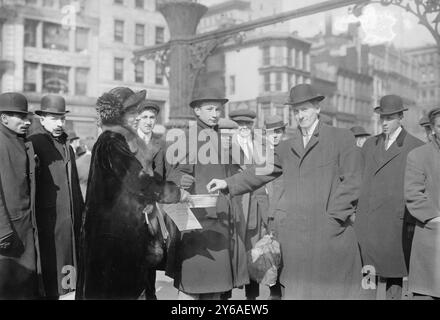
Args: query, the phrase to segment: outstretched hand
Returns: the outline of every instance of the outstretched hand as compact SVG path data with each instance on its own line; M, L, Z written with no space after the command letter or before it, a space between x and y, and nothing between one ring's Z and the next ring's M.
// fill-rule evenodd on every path
M207 186L207 189L209 193L214 193L223 190L227 189L227 184L225 180L215 179L214 179L210 181Z

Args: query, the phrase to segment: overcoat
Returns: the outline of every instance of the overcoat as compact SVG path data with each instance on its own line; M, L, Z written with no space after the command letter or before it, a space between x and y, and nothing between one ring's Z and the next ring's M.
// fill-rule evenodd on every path
M406 208L404 197L404 179L407 156L410 151L424 143L413 136L403 129L393 144L385 151L384 144L385 136L381 134L367 140L362 150L365 162L364 163L363 179L360 198L356 214L355 229L361 249L363 266L374 266L376 274L383 277L400 278L409 275L407 266L412 238L411 228L415 225Z
M152 207L158 199L160 191L152 171L152 154L143 141L133 132L129 129L121 126L113 126L107 128L99 137L92 151L91 165L87 189L86 204L81 234L81 245L78 281L77 299L137 299L145 288L149 273L163 257L162 243L156 232L157 228L152 228L152 217L148 211L148 225L144 209Z
M66 139L67 135L63 133L58 139L54 139L45 129L41 128L29 134L29 139L32 143L39 162L36 178L36 220L38 227L43 279L47 297L55 297L66 294L75 288L77 260L77 251L82 212L84 205L79 183L74 151Z
M220 194L216 208L195 208L191 209L203 228L199 230L177 232L176 239L168 251L167 274L173 278L176 288L188 294L222 293L249 283L244 243L245 229L245 224L240 206L228 195ZM196 140L200 134L198 142L190 140L190 136L184 137L187 146L182 158L171 165L168 180L179 185L182 175L187 174L195 177L195 182L188 191L192 194L207 194L207 185L212 178L225 178L231 175L233 168L229 158L222 162L221 155L217 150L222 150L220 136L217 127L211 128L197 120ZM212 150L210 155L211 163L200 163L200 155L208 154L207 149ZM195 149L198 155L199 159L193 159L188 149L192 143L197 143ZM213 136L217 143L201 136L202 131ZM170 145L166 154L169 154Z
M43 288L41 280L41 269L38 240L38 231L35 219L35 173L36 161L32 144L0 124L0 240L14 232L18 242L9 251L0 253L0 299L33 299L43 292Z
M283 174L284 192L284 201L280 201L276 210L280 214L279 236L283 257L284 265L280 275L280 281L285 287L284 299L356 299L360 291L361 275L360 259L357 243L350 219L354 212L360 189L360 152L356 149L354 138L348 130L331 127L320 122L305 149L301 133L298 129L290 140L283 141L276 147L273 170L264 174L251 169L226 179L229 191L233 195L242 194L258 188Z
M409 279L409 290L415 293L437 297L440 297L440 275L439 271L440 261L440 171L440 148L437 140L415 149L408 154L407 165L405 179L405 197L408 209L411 215L417 219L413 241L410 260Z

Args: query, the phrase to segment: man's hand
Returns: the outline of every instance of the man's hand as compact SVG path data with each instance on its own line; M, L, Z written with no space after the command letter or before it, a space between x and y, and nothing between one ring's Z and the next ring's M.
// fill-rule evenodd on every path
M227 184L225 180L215 179L213 179L207 186L208 191L209 193L213 193L218 191L227 189Z
M193 184L195 180L196 179L192 176L187 174L184 174L181 178L180 183L180 187L183 189L189 189Z

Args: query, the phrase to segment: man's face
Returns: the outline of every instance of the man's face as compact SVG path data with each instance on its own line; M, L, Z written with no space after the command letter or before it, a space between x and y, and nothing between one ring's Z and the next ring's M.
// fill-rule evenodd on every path
M218 123L220 116L221 112L222 104L217 102L206 102L208 103L204 103L198 107L194 108L194 111L196 115L202 122L211 127L214 127Z
M275 128L277 129L267 131L267 135L270 142L275 146L277 146L281 141L285 131L284 128Z
M437 116L435 119L434 125L432 125L432 130L436 137L436 138L440 140L440 116Z
M425 131L427 139L427 141L431 141L433 130L432 131L430 126L424 126Z
M157 121L157 117L156 112L150 109L149 110L145 110L141 113L139 114L138 119L138 128L145 134L150 134L153 130L155 126Z
M361 148L362 148L366 141L368 137L364 136L365 137L356 137L356 145Z
M31 122L27 114L17 113L5 113L1 115L1 120L2 124L12 131L20 135L26 134L26 133L29 128L31 124Z
M319 104L314 104L310 102L305 102L295 107L294 111L294 115L297 122L301 129L309 129L315 122L318 118L320 111L320 109Z
M237 131L239 135L243 138L249 138L251 135L253 130L254 124L254 122L252 121L237 121L238 127Z
M65 115L58 115L49 114L41 116L40 120L42 125L45 129L47 131L53 136L55 137L59 137L64 131L65 123L66 123L65 119Z
M396 131L401 125L401 123L403 116L400 114L394 114L392 115L382 115L380 116L380 120L384 134L389 135Z

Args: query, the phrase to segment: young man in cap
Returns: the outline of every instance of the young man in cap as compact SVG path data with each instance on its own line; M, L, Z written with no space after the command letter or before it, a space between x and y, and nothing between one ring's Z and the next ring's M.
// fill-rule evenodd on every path
M202 226L202 230L197 230L178 232L177 237L168 253L168 259L167 274L174 278L176 287L179 291L179 299L221 299L221 294L249 283L246 255L243 241L245 230L245 225L237 213L240 209L228 195L219 194L216 207L191 209ZM220 97L214 92L198 97L190 103L197 120L197 128L190 127L189 131L196 129L196 140L190 140L190 135L186 137L185 153L181 159L172 159L170 146L167 152L167 160L171 165L168 180L174 182L192 194L207 194L206 185L213 177L230 177L233 167L227 158L227 163L223 162L221 157L222 147L218 130L218 122L224 105L228 100ZM197 161L191 158L189 148L194 148L198 155ZM210 153L208 157L204 151L209 146Z
M365 163L362 186L356 217L355 227L360 245L364 268L374 268L376 275L380 277L377 292L377 298L400 299L402 295L402 279L408 275L408 265L414 224L405 205L404 194L404 179L407 156L410 151L424 143L409 134L402 126L405 108L401 97L394 95L386 95L380 101L380 105L374 111L379 114L383 132L367 141L362 150Z
M369 137L371 136L363 127L359 126L355 126L350 129L354 135L356 140L356 145L360 148L362 148L368 138Z
M316 93L311 85L301 83L290 90L290 99L286 104L293 108L298 127L291 139L282 142L276 147L273 171L266 175L260 175L252 168L224 180L215 179L207 185L209 192L227 189L232 196L252 191L277 178L283 173L285 201L280 201L278 209L281 214L278 233L283 255L283 268L280 275L280 282L285 286L284 299L354 299L359 292L361 274L360 259L355 235L351 223L351 217L354 213L360 186L360 151L356 148L354 138L348 130L331 127L321 122L319 117L320 103L325 97Z
M43 278L47 299L56 299L75 290L77 259L77 252L79 244L79 236L83 206L83 200L79 183L74 151L69 143L67 135L64 131L65 125L66 105L63 97L56 95L47 95L41 99L41 109L35 112L40 118L41 125L40 129L30 133L29 138L39 159L39 166L36 180L37 184L36 203L36 219L39 230L39 237Z
M254 111L246 109L233 110L229 115L230 119L238 124L238 128L236 133L232 138L232 158L234 162L240 165L240 172L244 170L248 167L254 165L262 155L258 155L258 148L254 148L254 125L256 114ZM250 251L261 238L266 234L268 221L269 200L267 191L265 187L261 188L241 196L241 203L246 223L246 234L245 239L246 251ZM245 292L247 300L255 300L259 295L259 283L251 279L249 285L245 285ZM239 150L239 153L234 151Z
M428 118L432 128L433 134L430 142L411 151L408 155L405 178L405 198L407 207L410 213L417 221L415 229L411 252L408 283L410 291L420 295L440 298L440 275L439 271L440 259L440 142L440 108L436 108L431 111Z
M16 93L5 93L0 95L0 239L0 300L7 299L32 299L38 297L38 282L37 273L40 273L37 231L35 220L35 155L31 143L26 141L25 136L31 123L29 119L28 102L23 95Z

